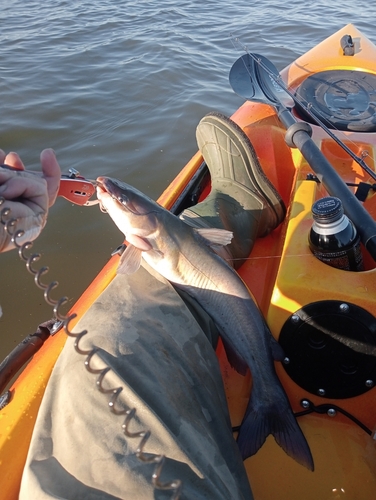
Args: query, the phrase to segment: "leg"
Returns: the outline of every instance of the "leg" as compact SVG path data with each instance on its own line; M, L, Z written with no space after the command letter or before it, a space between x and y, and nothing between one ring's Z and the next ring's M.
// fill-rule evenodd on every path
M117 276L77 325L74 331L89 330L79 345L83 349L101 348L89 362L92 368L112 367L100 384L105 388L123 387L115 407L129 409L136 408L136 414L128 426L132 433L147 429L152 433L143 448L147 456L166 455L160 481L165 482L181 479L183 483L181 499L251 499L252 495L237 446L232 436L221 377L212 343L216 343L217 332L210 319L201 313L200 326L170 284L142 268L132 276ZM135 456L141 437L125 437L122 427L125 417L112 414L108 406L111 394L102 394L96 387L97 375L88 372L84 366L85 357L76 353L69 339L54 369L40 409L24 474L20 498L60 498L111 499L115 498L160 499L171 498L171 493L155 490L151 479L156 464L144 464Z
M229 230L234 233L234 238L228 249L230 253L229 259L234 259L235 267L239 267L242 260L250 254L256 238L266 235L280 224L284 218L286 209L278 193L263 172L251 143L245 133L230 119L223 115L216 113L210 113L201 120L197 128L197 141L201 152L211 174L212 188L210 194L203 202L184 211L180 216L184 221L195 227L215 227Z

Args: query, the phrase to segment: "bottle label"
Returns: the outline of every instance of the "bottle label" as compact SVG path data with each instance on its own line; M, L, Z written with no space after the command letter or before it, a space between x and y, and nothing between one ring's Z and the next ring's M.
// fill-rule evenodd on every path
M333 267L344 270L353 271L364 271L363 260L360 245L359 243L353 246L345 251L340 251L324 252L317 249L313 249L313 254L321 261Z

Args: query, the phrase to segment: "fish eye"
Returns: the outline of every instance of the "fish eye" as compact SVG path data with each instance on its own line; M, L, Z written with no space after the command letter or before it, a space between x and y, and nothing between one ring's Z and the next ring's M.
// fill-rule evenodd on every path
M121 204L126 205L129 203L129 198L125 194L121 194L118 198L118 200Z

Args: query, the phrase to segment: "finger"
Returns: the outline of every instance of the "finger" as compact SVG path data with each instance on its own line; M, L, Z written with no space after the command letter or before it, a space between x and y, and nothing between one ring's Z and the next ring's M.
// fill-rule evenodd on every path
M44 149L41 154L40 157L43 175L47 182L47 186L49 201L49 206L53 205L56 199L60 183L61 174L61 170L58 162L56 158L55 153L52 149Z
M5 155L6 156L4 151L1 148L0 150L0 164L4 164L5 159Z
M48 201L46 180L40 177L30 173L17 171L18 172L1 169L0 176L0 191L2 196L7 200L15 200L22 199L22 201L25 205L33 207L38 206L43 212L47 212L48 208Z
M25 170L25 167L18 154L14 152L10 152L5 156L4 163L12 167L17 170Z

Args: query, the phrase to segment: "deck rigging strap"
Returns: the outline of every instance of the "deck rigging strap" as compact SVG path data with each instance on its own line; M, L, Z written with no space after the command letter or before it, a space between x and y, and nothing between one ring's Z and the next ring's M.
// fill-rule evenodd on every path
M372 436L373 432L365 425L359 420L351 414L337 405L330 403L326 403L318 405L314 405L311 401L305 398L306 399L301 400L301 404L304 410L295 413L295 417L299 417L314 413L322 414L326 414L332 417L338 412L342 414L361 428L369 435Z

